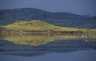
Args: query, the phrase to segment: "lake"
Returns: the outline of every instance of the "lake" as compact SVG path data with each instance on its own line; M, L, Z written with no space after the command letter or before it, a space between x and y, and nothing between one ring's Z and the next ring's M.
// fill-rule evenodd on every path
M18 36L14 35L16 36L7 36L1 37L0 42L0 60L3 61L96 61L96 39L85 38L81 38L80 36L69 35L69 37L64 35L60 36L61 35L57 36Z

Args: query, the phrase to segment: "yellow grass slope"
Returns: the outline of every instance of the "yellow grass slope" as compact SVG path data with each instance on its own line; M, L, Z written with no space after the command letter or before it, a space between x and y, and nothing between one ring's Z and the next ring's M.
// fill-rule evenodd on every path
M3 26L7 29L12 30L16 30L25 31L38 30L42 30L40 31L45 30L50 30L63 31L71 31L82 30L86 30L84 29L72 28L66 27L62 27L49 24L45 22L43 22L39 20L32 20L28 21L18 21L12 24L5 26Z

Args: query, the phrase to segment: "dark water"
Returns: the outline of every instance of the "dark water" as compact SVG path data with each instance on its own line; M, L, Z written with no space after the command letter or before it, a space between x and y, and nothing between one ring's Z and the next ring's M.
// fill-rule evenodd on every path
M88 40L84 39L74 39L70 40L66 39L68 40L59 40L47 43L47 44L42 45L38 46L24 45L18 45L13 43L6 40L0 40L0 61L96 61L96 39L86 39Z

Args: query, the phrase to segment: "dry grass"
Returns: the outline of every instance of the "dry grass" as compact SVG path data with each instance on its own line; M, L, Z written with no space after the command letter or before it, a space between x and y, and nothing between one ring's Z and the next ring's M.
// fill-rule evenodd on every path
M23 30L27 31L26 30L28 31L35 30L51 30L64 31L72 31L81 30L85 30L83 29L73 28L63 27L52 25L45 22L44 22L37 20L33 20L31 21L19 21L9 25L5 26L5 28L12 30L18 30L22 31L20 30L25 31Z

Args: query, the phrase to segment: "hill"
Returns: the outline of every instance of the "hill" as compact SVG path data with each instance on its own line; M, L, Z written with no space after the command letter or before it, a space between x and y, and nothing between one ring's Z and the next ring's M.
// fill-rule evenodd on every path
M77 30L81 30L82 29L74 28L62 27L49 24L45 22L43 22L39 20L31 20L29 21L17 21L12 24L11 24L4 26L4 28L9 30L13 30L26 31L37 30L39 31L42 30L40 31L45 30L52 30L65 31Z
M80 27L78 28L85 27L89 27L96 28L96 24L95 26L96 22L96 20L95 19L90 17L90 16L83 15L79 15L70 13L62 12L49 12L44 10L33 8L22 8L20 9L8 9L0 10L0 25L7 25L15 22L21 20L25 21L34 20L41 20L49 23L52 24L59 26L75 27Z
M25 45L39 46L45 44L46 44L53 41L61 39L61 40L64 39L71 39L82 38L86 39L86 37L90 39L92 38L96 38L96 29L90 29L76 28L67 27L63 27L52 25L42 21L38 20L31 20L29 21L17 21L11 24L4 26L0 27L2 29L0 33L1 33L2 39L11 41L12 42L16 44ZM58 32L65 32L63 31L67 32L66 31L68 32L64 34L60 33L58 35ZM78 32L79 33L74 33L77 31L82 31L82 34ZM47 32L49 31L51 30L52 32ZM48 31L46 32L43 31ZM38 32L39 31L41 32Z

